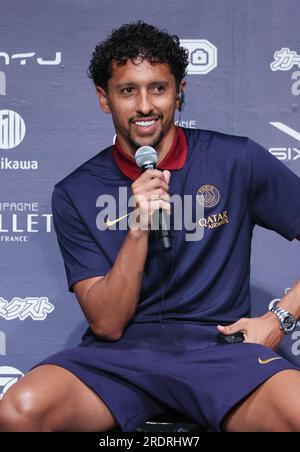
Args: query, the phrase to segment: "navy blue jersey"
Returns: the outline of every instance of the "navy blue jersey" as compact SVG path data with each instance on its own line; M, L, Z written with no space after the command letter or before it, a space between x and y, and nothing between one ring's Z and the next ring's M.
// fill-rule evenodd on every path
M172 231L172 250L163 253L157 249L155 235L151 232L149 240L149 249L142 281L139 302L132 323L155 322L161 320L222 324L231 323L250 314L250 295L249 290L251 242L253 227L257 224L277 232L290 241L300 234L300 179L284 165L259 145L246 137L238 137L210 131L191 129L179 129L187 143L185 160L182 165L175 166L161 165L160 169L171 169L169 194L191 195L195 202L201 202L204 208L202 218L196 218L204 228L203 239L196 241L186 241L186 229ZM103 193L119 199L119 187L127 188L128 196L132 195L131 184L138 173L132 179L114 156L117 147L111 146L86 162L57 184L53 194L53 217L59 245L63 256L70 292L75 282L91 277L105 275L112 267L128 231L120 228L99 230L96 219L104 207L97 206L97 200ZM117 210L116 217L123 215Z

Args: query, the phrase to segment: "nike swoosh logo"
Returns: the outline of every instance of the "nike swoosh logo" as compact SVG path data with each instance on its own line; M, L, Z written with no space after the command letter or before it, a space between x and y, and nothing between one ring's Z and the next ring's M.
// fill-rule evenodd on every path
M112 226L128 216L133 212L131 212L129 213L124 215L114 220L109 220L109 218L107 218L106 223L106 224L108 227Z
M276 360L283 359L282 357L272 357L274 358L267 359L263 359L259 358L258 361L259 363L264 365Z

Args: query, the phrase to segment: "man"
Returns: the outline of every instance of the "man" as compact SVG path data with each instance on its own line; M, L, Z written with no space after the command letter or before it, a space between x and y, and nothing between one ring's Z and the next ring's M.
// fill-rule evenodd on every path
M229 431L300 431L300 374L296 367L276 354L280 339L295 328L295 318L300 318L300 282L296 283L278 305L282 308L250 320L249 266L252 231L255 223L276 231L288 239L300 238L300 181L293 173L257 144L246 138L199 130L185 130L174 126L175 109L182 108L186 83L183 79L188 64L186 51L179 46L179 39L142 22L137 22L114 31L108 40L96 47L90 69L102 110L112 115L117 137L116 145L103 150L56 185L53 196L53 214L60 248L63 255L70 290L74 291L90 327L79 346L49 357L8 390L0 405L0 431L107 431L118 427L125 431L132 431L146 420L171 408L187 414L205 427ZM172 230L172 249L162 252L157 245L156 236L151 229L151 218L160 208L172 217L170 194L189 195L204 208L203 216L195 220L205 228L201 240L186 241L184 228ZM128 229L120 227L130 214L106 218L106 231L99 228L103 193L117 199L120 186L137 200L138 217ZM156 169L141 172L134 160L135 151L143 145L153 146L159 155ZM218 331L226 337L241 331L245 339L243 343L221 344L217 342Z

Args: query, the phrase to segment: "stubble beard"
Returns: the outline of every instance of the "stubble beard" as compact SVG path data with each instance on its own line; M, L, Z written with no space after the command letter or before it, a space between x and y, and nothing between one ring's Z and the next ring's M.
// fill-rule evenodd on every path
M129 132L128 140L130 144L134 151L135 151L141 147L144 146L149 146L154 148L154 149L159 145L162 140L164 136L163 132L161 131L158 137L151 142L146 144L144 142L143 144L139 143L133 139Z
M143 146L150 146L154 148L154 149L159 145L162 140L164 136L164 133L161 129L158 136L152 142L148 143L139 143L135 140L133 138L131 133L131 129L129 126L128 139L128 140L134 152L138 149Z

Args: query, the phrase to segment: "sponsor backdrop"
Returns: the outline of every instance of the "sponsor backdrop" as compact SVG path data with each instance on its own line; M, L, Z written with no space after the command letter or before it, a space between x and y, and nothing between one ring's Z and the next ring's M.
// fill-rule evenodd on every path
M190 57L186 103L181 119L182 126L219 130L229 134L247 135L264 146L295 173L300 175L300 40L299 36L300 6L298 0L189 0L184 3L179 0L127 0L123 2L115 0L9 0L0 0L1 13L0 18L0 211L0 395L32 367L35 363L48 355L78 343L87 325L74 295L68 293L63 264L53 228L50 201L53 185L82 163L112 143L114 135L111 117L100 112L93 84L87 76L87 68L96 43L107 37L111 30L127 22L142 19L179 36L183 45L189 49ZM261 315L275 299L280 299L300 275L299 242L290 242L273 232L256 227L253 242L251 287L253 315ZM300 366L300 325L282 344L282 353Z

